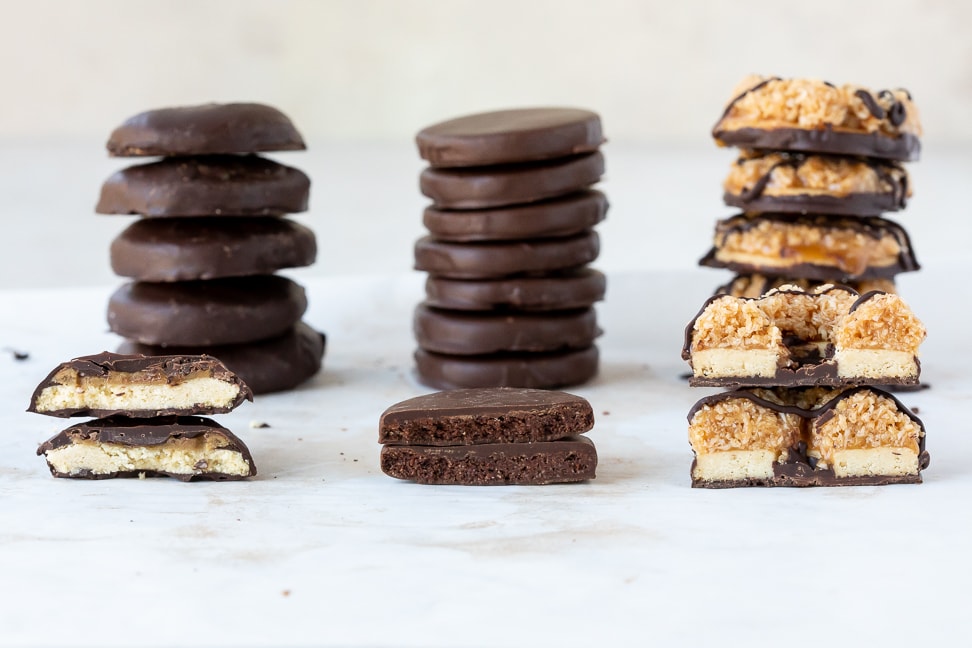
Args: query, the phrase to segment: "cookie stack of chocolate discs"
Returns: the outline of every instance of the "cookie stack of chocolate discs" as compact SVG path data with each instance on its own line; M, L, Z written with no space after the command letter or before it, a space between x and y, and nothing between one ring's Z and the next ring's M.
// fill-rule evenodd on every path
M920 370L917 354L926 329L895 292L894 276L919 268L904 228L880 215L903 208L911 190L902 162L919 158L921 126L910 95L904 90L875 91L813 80L752 77L741 83L712 132L717 143L743 149L724 184L725 202L744 212L717 223L714 246L699 263L739 273L710 299L687 328L683 356L693 367L690 385L738 388L700 400L689 414L689 437L696 459L692 469L693 486L711 487L758 485L806 486L921 482L920 472L928 463L922 423L894 397L874 386L917 386Z
M159 357L105 353L77 358L57 366L36 388L27 411L58 417L96 416L100 418L70 426L39 446L36 454L44 456L54 477L97 479L121 477L168 476L187 481L198 479L217 480L236 480L256 475L256 468L247 446L226 428L203 416L228 412L253 397L248 386L211 355Z
M277 109L261 104L239 103L159 109L135 115L113 131L106 146L111 156L163 158L157 161L131 166L112 175L103 185L96 211L102 214L136 214L141 216L111 243L111 264L116 274L135 280L119 288L109 299L108 319L111 330L129 339L118 351L150 355L207 353L219 357L259 394L292 388L320 370L325 337L300 320L308 305L303 287L274 273L281 269L311 265L316 258L316 240L312 230L282 216L307 210L310 182L304 173L256 154L261 152L303 150L305 143L289 119Z
M598 351L593 342L600 333L593 304L605 296L605 275L586 266L599 255L599 238L592 228L604 218L609 204L602 193L589 189L604 173L604 160L599 148L604 141L599 116L587 110L564 108L529 108L473 114L429 126L416 135L419 153L430 165L421 173L420 190L434 202L424 212L424 223L430 233L415 244L416 268L427 272L426 299L415 311L414 330L419 347L415 355L419 380L439 389L466 387L506 387L551 388L582 383L597 374Z

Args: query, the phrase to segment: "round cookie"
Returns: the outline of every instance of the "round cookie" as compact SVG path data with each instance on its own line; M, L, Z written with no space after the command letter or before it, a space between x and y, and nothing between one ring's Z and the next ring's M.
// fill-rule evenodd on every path
M177 345L205 347L250 342L281 335L299 321L307 306L304 289L289 279L274 275L253 276L199 281L163 283L133 282L121 286L110 298L108 308L108 323L113 332L142 343L166 346Z
M453 169L426 168L420 175L420 188L422 193L433 200L435 207L449 209L480 209L534 202L571 193L588 187L599 181L604 172L604 157L599 151L592 153L549 161L496 167Z
M532 273L545 273L579 267L595 260L599 253L599 239L596 232L590 231L571 237L522 241L473 243L453 243L434 240L430 237L420 238L415 245L415 269L428 272L433 275L461 279L490 279Z
M326 342L324 334L316 331L304 322L298 322L293 328L280 336L245 344L206 347L204 351L218 358L250 387L254 394L263 394L292 389L317 373L321 368ZM196 347L165 347L142 344L128 339L119 348L118 353L136 353L148 355L195 353Z
M436 276L428 276L426 283L426 305L439 308L468 311L488 311L510 309L529 311L563 310L588 307L604 298L606 287L606 277L600 272L587 267L573 271L536 277L524 277L490 280L459 280Z
M119 234L111 244L111 266L116 274L142 281L162 282L220 278L235 276L271 274L279 269L306 266L315 262L316 244L314 233L308 228L288 219L264 217L245 218L197 217L193 218L153 218L137 220Z
M258 156L219 155L202 157L168 158L152 163L131 166L115 173L104 182L96 209L99 214L136 214L152 217L187 216L270 216L307 211L310 181L302 171Z
M455 356L433 353L418 349L414 354L418 378L423 384L436 389L448 389L482 387L511 387L552 389L581 384L597 375L599 354L597 347L593 345L586 349L557 353L531 353L500 354L484 356Z
M420 304L414 312L413 327L418 346L430 352L459 355L478 355L502 352L550 352L589 347L601 332L596 323L596 314L593 308L543 313L504 312L487 314L440 310Z
M596 113L584 109L553 107L501 110L467 115L432 125L419 132L416 139L420 155L434 167L462 167L491 165L543 160L594 151L604 142L600 120Z
M305 150L305 143L289 118L276 108L259 103L235 103L225 104L212 103L201 105L151 110L132 116L112 132L106 146L111 155L129 157L245 153L268 151Z
M444 241L463 242L501 240L517 240L568 236L587 230L604 220L609 204L604 194L595 190L586 190L563 197L530 204L489 209L460 211L439 209L433 206L426 208L423 220L432 237Z

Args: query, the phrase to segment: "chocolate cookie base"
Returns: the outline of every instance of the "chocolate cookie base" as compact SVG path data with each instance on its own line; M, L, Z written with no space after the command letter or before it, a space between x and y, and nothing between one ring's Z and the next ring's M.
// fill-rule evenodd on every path
M868 475L837 477L831 469L814 469L805 460L792 458L786 462L774 464L774 477L766 479L749 478L737 480L708 480L692 478L692 488L720 489L746 487L804 487L879 486L895 484L922 484L921 472L905 475ZM923 451L920 457L922 469L928 465L928 453ZM694 460L690 474L694 474L695 462Z
M599 355L597 347L593 345L587 349L556 353L514 353L477 356L460 356L440 354L418 349L414 354L418 380L426 385L438 389L451 389L481 387L515 387L545 389L555 389L582 384L597 375Z
M858 274L849 274L834 266L810 263L797 263L780 267L758 264L723 261L716 258L717 248L713 248L698 262L700 266L728 269L738 274L759 274L767 276L787 276L820 281L838 281L842 283L871 279L894 279L899 273L919 270L917 263L896 263L888 266L878 267L871 266Z
M883 212L896 211L905 207L905 201L903 197L899 200L891 193L858 193L840 197L827 195L761 196L757 198L749 199L739 195L725 192L723 198L726 205L742 208L748 213L764 213L764 212L809 214L813 213L858 216L880 216Z
M839 377L837 363L832 360L823 360L819 362L807 363L794 368L786 367L779 367L774 377L735 376L721 377L690 376L689 385L693 387L720 387L729 388L762 386L769 387L798 387L811 386L834 387L863 385L907 387L919 385L919 376L899 377ZM916 366L920 366L916 357Z
M878 133L860 133L836 131L829 127L817 130L809 130L794 128L763 129L750 127L733 130L714 130L712 136L721 144L743 148L861 156L902 161L915 161L919 159L921 146L919 138L911 134L905 133L892 137Z

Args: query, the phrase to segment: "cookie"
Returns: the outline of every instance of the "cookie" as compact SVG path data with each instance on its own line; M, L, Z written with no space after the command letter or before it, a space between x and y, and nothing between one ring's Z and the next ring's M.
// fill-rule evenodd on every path
M69 427L45 442L37 450L37 454L45 457L53 476L86 479L103 479L119 477L169 476L183 481L198 480L239 480L256 474L256 468L247 446L228 430L207 418L190 416L132 419L121 415L84 422Z
M426 278L426 305L437 308L466 311L503 311L507 310L534 311L566 310L588 307L603 299L606 291L606 277L600 272L586 267L577 270L548 275L489 280L457 280L434 275Z
M808 292L793 286L784 286L755 300L724 295L710 298L686 329L682 356L691 366L694 373L689 383L694 386L768 386L916 385L919 378L918 350L926 335L925 327L898 295L876 292L860 295L850 288L827 286Z
M303 322L298 322L292 329L277 337L241 344L206 347L204 351L217 357L245 381L254 394L263 394L292 389L309 379L321 369L326 343L325 336ZM118 351L122 353L139 353L146 354L199 352L202 348L177 346L165 347L141 344L130 340L119 345Z
M258 156L221 156L166 158L155 162L128 167L113 174L103 184L96 210L98 214L135 214L150 217L195 216L273 216L307 211L310 181L302 171Z
M598 114L582 109L553 107L513 109L479 113L455 118L426 127L415 136L420 155L434 167L466 167L516 163L564 157L595 151L605 141Z
M735 297L758 298L773 289L788 285L795 286L805 291L810 291L827 284L836 285L844 285L862 294L873 291L892 293L897 292L895 283L893 279L876 279L853 281L842 283L836 279L816 280L810 280L801 278L768 276L757 274L736 275L727 283L716 288L714 294L727 294Z
M171 415L212 414L229 412L246 400L252 400L252 393L248 385L216 358L208 355L160 354L152 356L104 352L99 354L79 357L61 364L39 383L33 394L27 411L59 417L125 415L129 417L143 418Z
M233 103L225 104L211 103L202 105L156 109L140 113L129 118L112 132L106 146L112 156L177 156L246 153L277 151L305 150L305 143L288 117L274 107L255 103Z
M596 232L589 231L571 237L522 241L455 243L439 241L427 236L419 239L414 246L415 269L425 271L435 276L459 279L490 279L530 274L555 272L580 267L593 261L599 256L600 242Z
M846 217L810 214L769 214L741 215L718 221L716 228L713 247L699 263L704 266L728 268L736 272L794 276L809 279L836 279L841 282L868 279L893 278L897 273L918 270L920 266L915 258L908 235L902 227L892 221L876 217Z
M745 212L785 212L838 214L860 216L877 216L884 212L903 209L911 193L907 172L896 163L871 159L773 152L745 154L736 161L723 185L725 204L742 208Z
M317 252L315 234L308 228L288 219L255 217L242 219L222 217L200 217L196 218L154 218L136 220L115 238L110 247L111 267L116 274L141 281L164 282L269 274L284 268L308 266L314 262Z
M879 485L895 483L921 483L921 472L929 463L923 424L915 415L890 394L871 387L862 386L848 389L807 388L801 389L751 389L731 391L704 397L689 411L689 440L695 456L691 472L693 487L720 488L744 486L814 486Z
M600 151L556 160L513 165L455 169L426 168L420 175L420 188L422 193L433 200L435 207L442 209L485 209L533 202L564 195L589 187L599 181L604 172L604 159Z
M306 309L307 303L304 289L289 279L274 275L258 275L250 277L227 278L202 281L161 283L135 282L123 285L110 296L108 308L108 323L112 331L132 340L151 345L204 347L251 342L282 335L297 323Z
M922 130L917 110L908 92L900 89L875 92L855 85L838 86L819 80L749 77L742 82L711 133L718 144L750 149L764 149L861 156L904 161L919 159Z
M449 390L408 399L386 409L380 417L378 443L385 444L431 446L443 446L491 443L530 443L556 440L588 432L594 426L594 415L590 403L582 397L560 391L500 387Z
M555 441L528 443L496 443L460 446L421 446L387 445L382 448L380 462L382 471L389 476L424 484L455 485L539 485L585 481L595 478L597 455L593 442L585 437L574 437Z
M608 207L607 199L600 191L585 190L563 197L530 204L479 210L445 210L431 206L425 209L423 220L432 238L442 241L461 242L520 240L570 236L590 229L605 218Z
M482 387L514 387L548 389L556 389L584 383L597 375L599 354L597 347L593 345L587 349L550 353L508 353L477 356L463 356L434 353L419 349L414 354L418 378L424 384L437 389L448 389Z
M548 352L589 348L601 331L597 326L595 310L591 308L571 311L524 313L513 312L476 313L441 310L420 304L414 312L413 328L419 347L431 352L458 355L480 355L501 352Z

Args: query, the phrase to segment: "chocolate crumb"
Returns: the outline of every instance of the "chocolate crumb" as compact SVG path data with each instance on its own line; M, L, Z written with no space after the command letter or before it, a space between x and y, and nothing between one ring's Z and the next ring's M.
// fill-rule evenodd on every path
M29 352L24 351L20 351L9 347L5 347L4 350L10 352L14 359L14 360L21 361L29 359L30 355Z
M608 416L610 415L610 411L605 410L605 411L602 412L603 417L604 416Z
M249 425L250 429L265 429L272 427L268 423L260 421L251 421Z

